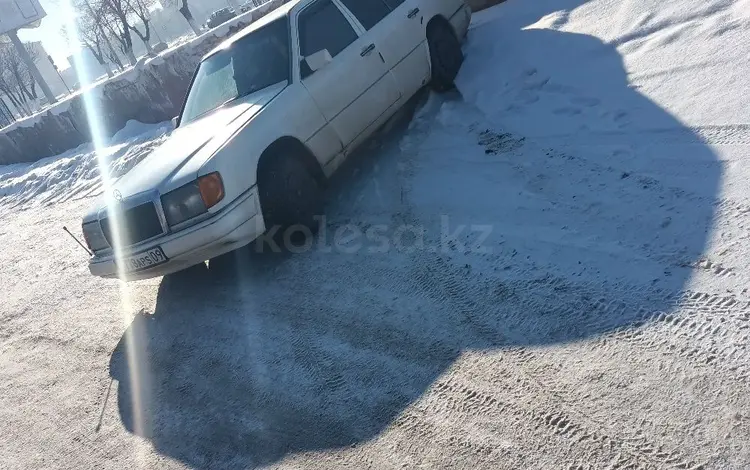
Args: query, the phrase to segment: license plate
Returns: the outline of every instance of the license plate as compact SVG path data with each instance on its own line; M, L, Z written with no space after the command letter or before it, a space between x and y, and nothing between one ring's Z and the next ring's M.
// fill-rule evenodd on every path
M125 272L136 272L166 263L168 260L161 247L156 247L132 256L126 257L120 260Z

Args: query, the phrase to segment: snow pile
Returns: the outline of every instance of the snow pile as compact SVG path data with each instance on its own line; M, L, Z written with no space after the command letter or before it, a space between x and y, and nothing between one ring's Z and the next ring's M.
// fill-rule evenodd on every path
M668 123L650 121L653 116L638 114L639 110L627 102L628 94L623 90L613 94L611 80L616 80L643 95L683 123L693 126L750 123L750 81L747 77L750 73L750 3L746 0L711 0L697 4L680 0L647 0L629 3L614 11L610 2L575 0L539 0L532 2L512 0L499 7L475 14L470 63L461 76L462 91L469 93L473 100L497 114L514 104L531 105L535 111L540 109L527 101L535 97L532 83L517 91L508 80L532 73L527 64L533 63L538 76L537 85L554 74L546 91L562 86L606 100L606 105L626 109L620 120L626 120L641 128L661 127ZM570 129L594 116L577 115L576 123L567 122L566 103L550 103L551 111L557 110L566 117L546 122ZM488 86L493 76L507 79ZM596 123L605 130L612 127L610 123ZM573 112L591 107L581 103ZM511 93L520 94L516 103ZM487 67L489 60L493 60L495 67Z
M17 164L0 166L0 206L23 209L34 206L55 203L98 195L101 190L101 182L99 162L97 155L105 161L112 177L122 176L144 158L166 138L172 127L170 122L153 125L145 124L131 120L107 142L105 147L96 152L90 144L85 144L58 156L47 158L31 164Z
M109 141L109 145L125 143L134 139L147 139L157 134L161 135L171 129L171 122L165 122L158 124L147 124L134 120L129 120L122 129L115 134Z

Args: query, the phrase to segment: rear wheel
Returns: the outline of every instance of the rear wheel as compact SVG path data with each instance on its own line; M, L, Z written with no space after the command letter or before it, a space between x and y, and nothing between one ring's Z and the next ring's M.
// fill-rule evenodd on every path
M312 233L317 232L318 222L315 217L323 214L323 192L318 181L309 171L301 159L289 156L278 156L268 163L262 172L259 183L259 192L262 210L267 230L272 231L277 226L276 233L281 233L290 227L299 226L307 228Z
M434 20L432 24L428 26L428 41L430 52L432 67L432 78L431 85L434 90L441 92L454 88L454 82L464 60L464 57L461 45L453 29L447 21Z

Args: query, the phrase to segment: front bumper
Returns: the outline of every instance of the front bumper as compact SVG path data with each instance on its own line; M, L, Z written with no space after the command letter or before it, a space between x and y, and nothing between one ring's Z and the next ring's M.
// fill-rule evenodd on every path
M242 247L253 241L265 232L265 226L256 190L253 189L237 199L208 219L196 225L154 240L124 249L120 256L127 257L160 246L169 260L167 263L147 269L130 273L119 273L117 267L114 254L96 255L90 259L89 268L93 275L106 278L119 278L127 281L147 279L172 274Z

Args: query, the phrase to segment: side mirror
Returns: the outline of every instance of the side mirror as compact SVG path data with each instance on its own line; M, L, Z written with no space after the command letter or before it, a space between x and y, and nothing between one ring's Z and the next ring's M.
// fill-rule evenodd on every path
M304 58L304 61L313 73L323 68L332 62L332 57L328 50L324 49Z
M179 125L179 116L176 116L172 118L171 122L174 128L176 129Z

